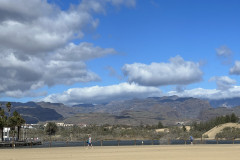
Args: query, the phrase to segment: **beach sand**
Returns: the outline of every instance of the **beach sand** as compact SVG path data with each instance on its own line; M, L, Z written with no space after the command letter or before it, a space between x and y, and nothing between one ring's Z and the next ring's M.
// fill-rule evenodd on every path
M0 149L0 160L148 160L146 159L153 160L190 160L227 160L225 159L234 160L239 160L240 154L240 145L237 144L233 145L176 145L144 146L139 146L101 147L96 147L87 149L84 147L79 147L45 148L27 148L5 149Z

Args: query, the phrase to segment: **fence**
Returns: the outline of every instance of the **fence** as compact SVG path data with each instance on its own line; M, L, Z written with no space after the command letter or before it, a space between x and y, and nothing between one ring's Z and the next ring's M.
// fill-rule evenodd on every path
M163 139L165 140L104 140L94 141L92 142L93 146L131 146L150 145L186 145L191 144L190 140L175 140L167 139L169 140ZM51 142L42 142L42 145L38 145L24 146L21 147L25 147L42 148L53 147L75 147L80 146L84 147L88 145L87 144L85 141L74 141L76 142L68 141L55 141ZM236 139L231 140L227 140L215 139L213 140L194 140L193 144L240 144L240 140L234 140Z

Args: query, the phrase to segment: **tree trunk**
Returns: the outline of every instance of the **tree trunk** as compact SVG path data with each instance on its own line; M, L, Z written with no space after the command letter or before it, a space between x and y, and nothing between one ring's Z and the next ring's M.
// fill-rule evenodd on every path
M2 141L4 141L3 136L3 128L1 128L1 137Z
M19 141L20 129L22 127L18 126L17 127L18 132L17 130L18 133L17 134L17 141Z

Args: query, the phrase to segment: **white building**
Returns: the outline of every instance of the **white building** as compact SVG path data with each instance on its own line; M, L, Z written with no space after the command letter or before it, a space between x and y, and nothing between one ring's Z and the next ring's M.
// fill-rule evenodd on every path
M4 141L7 140L9 140L10 137L9 136L10 128L8 127L4 127L3 130L3 137Z

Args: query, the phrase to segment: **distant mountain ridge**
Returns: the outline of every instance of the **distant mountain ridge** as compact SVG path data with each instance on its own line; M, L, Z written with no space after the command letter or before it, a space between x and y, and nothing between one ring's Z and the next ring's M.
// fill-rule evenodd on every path
M228 108L240 106L240 97L236 97L234 98L219 99L217 100L208 100L211 106L215 108L220 107L228 107Z
M131 100L117 101L113 101L107 104L103 105L96 105L93 107L89 107L89 108L78 106L78 109L82 110L81 114L82 113L88 114L93 113L99 113L113 115L115 119L114 121L119 123L130 124L134 121L134 124L146 123L158 123L160 120L165 122L167 124L174 123L177 121L190 120L194 120L199 119L199 116L202 110L206 110L212 108L208 101L190 97L183 98L175 96L170 96L168 97L151 97L143 99L138 99L136 98ZM85 119L88 119L87 115ZM69 118L67 119L72 122ZM76 117L73 118L76 120Z
M152 97L141 99L136 98L134 99L118 101L112 101L108 103L95 105L96 104L79 104L72 106L68 106L61 103L39 102L26 102L28 103L11 102L12 106L11 113L15 110L19 112L28 123L35 123L49 121L61 121L78 124L78 123L93 124L100 124L104 123L115 124L127 124L131 125L148 124L154 124L160 121L166 124L173 124L180 121L188 122L206 120L222 115L230 114L234 112L236 115L240 115L240 107L226 107L223 105L234 106L240 106L240 98L216 100L204 100L196 98L188 97L168 96L163 97ZM4 104L7 102L0 102L0 103Z

